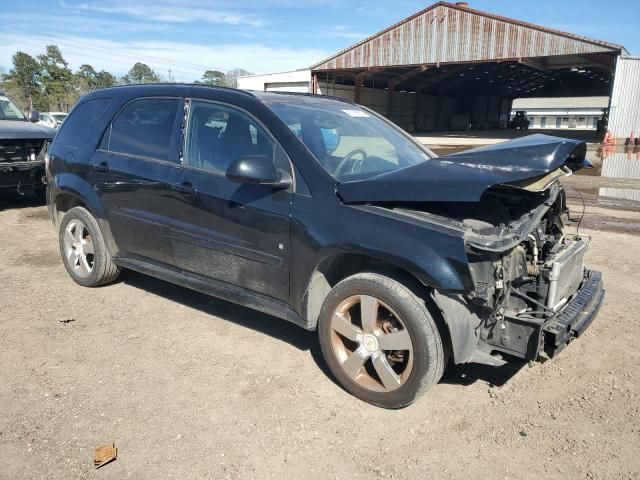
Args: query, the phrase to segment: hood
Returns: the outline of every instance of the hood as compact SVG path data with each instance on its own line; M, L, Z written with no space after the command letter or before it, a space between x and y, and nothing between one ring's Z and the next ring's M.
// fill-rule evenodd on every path
M0 120L0 140L15 139L41 139L52 140L56 132L54 129L41 125L32 123L27 121L11 120Z
M535 134L495 145L478 148L446 156L433 158L418 164L375 176L369 179L340 183L337 187L337 192L344 203L383 202L477 202L487 188L498 185L513 185L526 180L540 178L564 166L574 170L591 165L585 160L586 144L580 141L539 134Z

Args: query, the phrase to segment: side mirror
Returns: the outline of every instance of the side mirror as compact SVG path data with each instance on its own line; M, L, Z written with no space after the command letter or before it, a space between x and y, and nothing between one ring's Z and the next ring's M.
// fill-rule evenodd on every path
M264 155L253 155L240 158L231 163L226 172L226 176L229 180L240 183L249 184L270 186L275 189L288 189L292 182L290 175L285 172L276 170L271 157Z
M40 115L39 111L35 110L33 110L29 113L28 118L29 121L34 123L39 121L40 119Z

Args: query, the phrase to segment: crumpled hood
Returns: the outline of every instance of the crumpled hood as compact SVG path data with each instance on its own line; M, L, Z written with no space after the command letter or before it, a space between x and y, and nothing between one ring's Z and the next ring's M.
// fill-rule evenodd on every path
M512 184L544 175L566 165L573 170L591 165L585 160L586 144L580 141L539 134L535 134L495 145L478 148L442 157L437 157L418 164L376 176L368 179L341 183L337 186L337 193L344 203L391 202L478 202L484 191L493 186Z
M55 135L56 130L45 126L32 123L27 121L7 120L0 120L0 140L13 139L41 139L52 140Z

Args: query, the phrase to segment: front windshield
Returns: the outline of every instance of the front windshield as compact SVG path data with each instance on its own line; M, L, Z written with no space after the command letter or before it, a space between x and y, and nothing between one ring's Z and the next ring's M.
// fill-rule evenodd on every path
M67 116L67 114L53 114L54 119L58 121L58 122L62 122Z
M17 106L7 97L3 95L0 95L0 120L26 120L25 116Z
M313 154L327 172L340 182L364 179L419 163L427 160L432 157L427 149L420 146L405 134L378 116L356 105L329 101L296 103L274 101L267 104L288 126Z

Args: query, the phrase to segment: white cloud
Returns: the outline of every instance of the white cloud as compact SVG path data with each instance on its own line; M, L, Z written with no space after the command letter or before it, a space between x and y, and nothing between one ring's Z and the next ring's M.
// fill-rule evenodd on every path
M344 38L358 40L362 40L368 37L369 34L357 31L349 30L347 26L341 25L337 25L323 34L326 36L338 38Z
M234 68L241 68L257 73L283 71L306 67L328 56L330 52L326 50L289 47L282 48L267 46L259 43L202 45L180 42L146 41L135 41L119 42L79 36L57 36L0 34L0 64L8 68L11 64L11 57L18 50L24 51L32 55L43 53L47 44L57 44L73 70L87 62L98 69L103 69L118 75L124 75L137 60L146 63L160 74L166 76L170 68L176 80L189 82L199 78L206 69L230 70Z
M151 2L146 1L130 2L114 2L106 5L104 2L72 4L62 3L63 7L71 10L91 13L127 16L143 20L170 23L189 23L198 22L212 24L243 25L258 27L264 25L264 21L259 19L256 15L218 9L206 4L193 4L187 5L183 2L176 2L169 0L158 0Z

